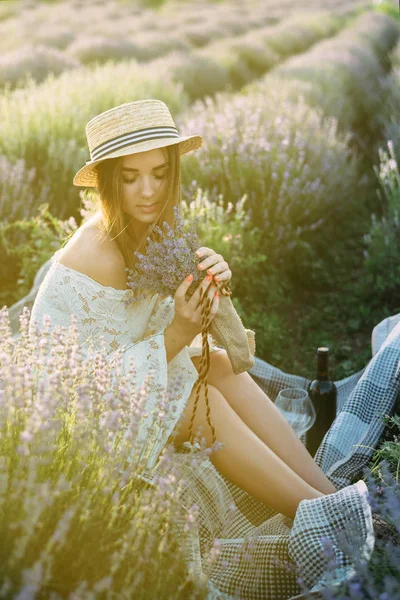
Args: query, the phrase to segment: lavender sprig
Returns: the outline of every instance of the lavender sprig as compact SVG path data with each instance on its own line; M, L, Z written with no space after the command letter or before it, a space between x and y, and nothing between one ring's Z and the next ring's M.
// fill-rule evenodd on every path
M179 212L179 207L173 207L176 221L174 229L164 220L163 225L164 232L158 225L153 230L161 236L161 241L154 241L147 236L145 254L134 252L138 260L134 269L125 269L129 272L127 285L133 290L135 296L130 299L130 303L145 298L148 292L157 293L165 297L175 294L176 290L185 278L191 273L194 277L192 285L199 281L202 277L202 273L197 270L198 259L195 254L200 245L199 239L196 233L198 217L185 228L185 224Z

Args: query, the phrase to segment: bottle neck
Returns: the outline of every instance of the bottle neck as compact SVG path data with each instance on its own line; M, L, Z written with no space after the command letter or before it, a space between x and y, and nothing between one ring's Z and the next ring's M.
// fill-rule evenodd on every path
M317 378L318 380L327 381L329 377L328 364L328 356L327 354L323 354L321 355L317 355Z

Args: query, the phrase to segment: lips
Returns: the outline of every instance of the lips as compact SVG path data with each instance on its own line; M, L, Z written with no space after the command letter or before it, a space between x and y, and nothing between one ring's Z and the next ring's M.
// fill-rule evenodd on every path
M157 202L155 203L154 203L150 205L138 205L139 207L150 208L158 204Z

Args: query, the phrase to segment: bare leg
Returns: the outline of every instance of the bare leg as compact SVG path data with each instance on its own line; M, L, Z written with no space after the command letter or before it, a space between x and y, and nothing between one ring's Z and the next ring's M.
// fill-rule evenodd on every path
M210 354L210 367L208 375L208 382L219 390L247 426L274 452L303 479L313 487L326 495L337 491L310 454L276 406L254 381L248 373L234 374L228 357L225 351L218 351ZM201 357L192 357L193 362L197 368Z
M300 501L304 499L313 499L324 495L306 482L267 446L257 436L242 420L219 391L212 386L208 386L211 421L215 428L217 441L226 443L224 447L211 455L210 460L219 471L230 481L275 510L293 519ZM192 392L181 418L174 430L174 443L176 447L189 439L189 430L195 396L195 392ZM206 419L206 407L203 389L201 392L193 426L193 433L196 438L199 426L203 427L200 437L205 437L209 448L212 443L212 433Z

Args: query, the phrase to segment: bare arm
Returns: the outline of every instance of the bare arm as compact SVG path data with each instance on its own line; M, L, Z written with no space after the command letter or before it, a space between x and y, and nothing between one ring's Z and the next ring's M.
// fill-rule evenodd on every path
M174 321L173 321L164 329L164 336L166 352L167 359L167 363L169 363L186 345L190 345L194 338L185 334L179 330Z

